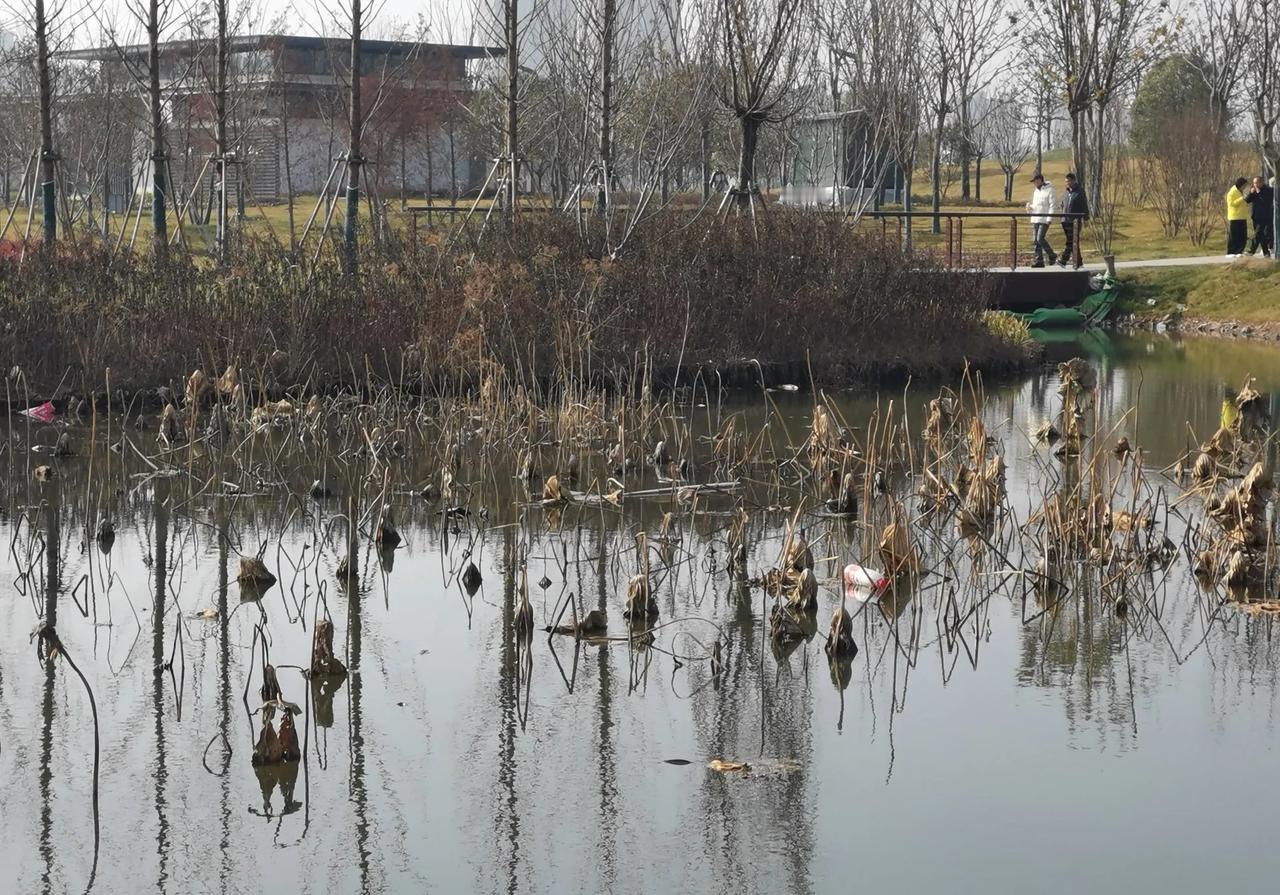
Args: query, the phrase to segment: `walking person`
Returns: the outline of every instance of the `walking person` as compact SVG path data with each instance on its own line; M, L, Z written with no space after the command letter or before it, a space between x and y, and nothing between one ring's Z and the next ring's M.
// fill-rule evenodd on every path
M1062 222L1065 244L1058 263L1065 268L1070 260L1074 269L1079 269L1081 264L1079 239L1082 227L1089 216L1089 208L1086 195L1078 183L1073 172L1065 175L1065 189L1061 202L1063 215Z
M1254 255L1260 246L1265 257L1270 257L1274 245L1273 218L1274 189L1265 182L1261 176L1255 176L1252 180L1251 188L1244 198L1249 205L1253 224L1253 238L1249 248L1249 254Z
M1046 256L1050 265L1056 263L1057 257L1047 241L1048 228L1052 222L1057 203L1054 188L1043 176L1041 172L1036 171L1029 181L1035 186L1032 195L1026 206L1032 226L1034 257L1033 268L1044 268Z
M1248 182L1245 178L1239 177L1225 195L1228 227L1227 256L1239 256L1244 252L1248 237L1249 204L1244 197L1244 190Z

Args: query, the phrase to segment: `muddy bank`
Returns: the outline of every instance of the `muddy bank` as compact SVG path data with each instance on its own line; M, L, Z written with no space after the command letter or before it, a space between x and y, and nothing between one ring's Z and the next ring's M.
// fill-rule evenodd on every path
M1280 342L1280 322L1244 322L1236 320L1209 319L1201 317L1187 317L1175 312L1145 315L1131 314L1116 321L1114 325L1117 330L1131 332L1143 331L1181 333L1214 336L1224 338Z

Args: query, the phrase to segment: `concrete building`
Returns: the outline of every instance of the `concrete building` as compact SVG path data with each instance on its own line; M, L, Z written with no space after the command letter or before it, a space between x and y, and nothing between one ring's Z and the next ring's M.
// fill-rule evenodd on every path
M350 44L346 39L266 34L234 37L230 39L228 122L229 139L236 162L228 178L242 197L272 203L291 187L295 194L319 192L341 160L347 141L347 99ZM476 164L460 130L460 107L471 90L469 63L501 53L493 48L386 40L364 40L361 64L364 101L368 121L362 139L369 187L387 199L407 193L466 191L483 175L483 163ZM215 147L213 90L216 46L212 39L167 41L161 44L161 84L166 106L170 166L176 194L208 195L215 166L206 164ZM120 143L115 180L138 179L150 153L147 111L137 90L119 90L116 94L134 123ZM102 80L126 85L146 70L146 45L78 50L62 54L65 61L101 66ZM126 191L108 201L122 206Z
M903 172L883 146L878 144L867 114L860 110L814 114L800 118L795 128L799 145L790 160L787 183L782 192L781 202L792 205L845 207L854 206L878 207L884 204L897 204L903 201L904 181Z

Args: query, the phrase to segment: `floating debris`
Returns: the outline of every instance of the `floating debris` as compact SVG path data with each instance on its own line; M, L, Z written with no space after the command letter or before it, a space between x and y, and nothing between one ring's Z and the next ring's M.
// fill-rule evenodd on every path
M55 409L52 401L45 401L40 405L20 411L20 415L42 423L48 423L52 422L55 416ZM19 370L16 366L13 370Z
M473 561L469 561L462 574L461 579L464 588L469 596L474 596L479 590L483 582L482 576L479 570Z
M326 486L318 479L313 481L308 493L311 498L317 500L326 500L334 497L333 491Z
M313 675L347 675L347 670L344 664L336 658L333 648L334 625L329 619L320 619L316 624L313 635L312 656L310 670Z

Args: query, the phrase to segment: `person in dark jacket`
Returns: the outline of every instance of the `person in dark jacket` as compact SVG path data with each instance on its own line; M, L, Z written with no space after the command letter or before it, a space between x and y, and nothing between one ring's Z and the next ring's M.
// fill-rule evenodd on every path
M1065 246L1058 262L1060 266L1066 267L1069 259L1077 269L1081 266L1079 241L1081 229L1089 214L1088 199L1073 173L1068 173L1065 178L1065 189L1061 201L1063 215L1062 226L1064 232Z
M1250 206L1254 232L1249 252L1252 256L1257 250L1261 246L1264 256L1270 257L1274 242L1273 225L1273 213L1274 191L1260 176L1254 176L1249 192L1244 196L1245 200Z

